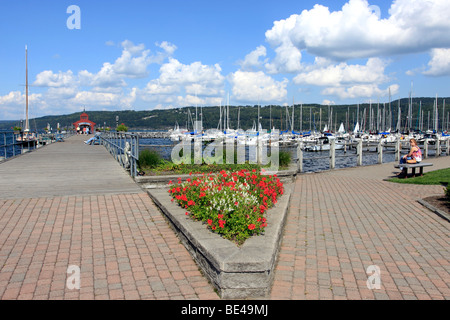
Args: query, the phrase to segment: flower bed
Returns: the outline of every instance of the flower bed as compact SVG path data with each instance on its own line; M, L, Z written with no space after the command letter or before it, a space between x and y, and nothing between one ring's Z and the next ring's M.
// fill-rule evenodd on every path
M210 230L221 235L225 238L241 245L251 236L261 234L268 223L264 214L277 202L277 198L284 193L283 185L276 175L263 175L255 170L249 171L244 169L236 172L222 170L219 174L208 173L196 178L189 178L184 183L180 177L176 183L170 182L169 192L172 197L172 201L176 201L182 208L186 209L186 214L193 219L205 222Z

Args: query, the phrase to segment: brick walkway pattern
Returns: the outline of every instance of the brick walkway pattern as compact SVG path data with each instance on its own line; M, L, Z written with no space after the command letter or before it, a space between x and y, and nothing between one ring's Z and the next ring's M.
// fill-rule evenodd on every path
M271 294L270 299L312 299L316 300L357 299L405 300L410 299L450 299L450 258L449 223L419 204L416 199L443 193L441 186L425 186L394 184L380 180L383 175L378 174L378 178L363 178L365 171L377 171L375 166L371 168L359 168L301 175L296 180ZM380 271L379 282L374 280L374 272L369 266L378 266ZM369 289L366 282L370 279L369 284L380 284L380 289ZM386 169L391 171L392 165Z
M2 164L0 176L15 187L11 191L4 182L0 194L0 299L83 299L181 299L220 299L147 194L134 184L102 146L87 146L82 143L83 137L72 137L63 144L47 147ZM382 180L392 172L392 164L388 164L309 174L299 175L296 180L269 299L450 299L450 258L449 223L417 203L415 199L442 193L442 187L391 184ZM374 275L367 270L372 265L380 269L380 289L368 289L367 280ZM67 271L71 265L80 269L80 289L73 288L72 274ZM448 167L448 157L433 160L435 169ZM85 179L96 175L107 180L94 179L97 184L84 184ZM84 155L80 161L71 161L75 153ZM16 176L21 168L28 168L23 177ZM70 172L66 170L69 162L74 169ZM29 198L20 198L20 189ZM46 179L46 189L42 187L42 179ZM43 169L35 169L39 161ZM80 185L73 185L74 179Z
M217 294L203 276L187 251L179 241L151 200L145 192L138 194L127 194L84 196L70 196L23 199L0 199L0 299L6 299L191 299L218 299ZM67 281L73 273L66 273L71 265L79 266L80 270L80 289L69 289Z

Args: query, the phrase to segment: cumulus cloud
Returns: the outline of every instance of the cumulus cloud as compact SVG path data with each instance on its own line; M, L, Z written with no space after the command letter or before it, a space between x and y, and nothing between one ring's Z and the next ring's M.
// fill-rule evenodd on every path
M322 90L322 95L336 96L342 99L368 98L375 97L379 97L388 96L389 94L394 95L399 92L399 85L395 84L390 86L385 89L380 89L379 86L372 84L358 84L353 86L343 87L344 86L336 87L328 87Z
M54 73L50 70L45 70L47 71L43 71L36 76L36 80L34 81L33 85L39 87L67 87L72 86L76 84L76 80L71 70L64 72L59 71L58 73Z
M276 101L280 102L286 99L287 95L286 87L289 80L277 81L261 71L255 72L249 72L238 70L230 75L229 79L232 89L233 96L237 101L246 102L252 102L256 103L261 102L271 102Z
M450 14L450 7L447 0L434 0L430 1L414 0L400 0L394 1L389 10L389 17L385 19L380 19L380 13L365 0L351 0L338 11L330 12L328 7L316 4L311 10L305 10L300 14L295 14L284 20L276 21L272 29L266 32L266 40L276 48L278 58L282 59L290 56L285 52L293 52L289 49L291 45L301 51L305 50L314 55L328 58L338 61L343 61L356 58L368 58L378 56L388 56L394 54L403 54L428 51L432 48L450 47L450 39L447 35L450 30L450 22L447 18Z
M388 80L384 73L387 63L381 59L377 58L370 58L365 65L350 65L346 63L342 63L335 65L330 65L323 67L319 67L308 72L299 73L293 80L295 84L306 84L320 86L339 86L347 84L362 83L382 83Z
M159 79L162 84L176 84L180 85L201 84L212 86L222 85L224 81L224 77L221 73L221 68L219 64L216 64L212 66L204 65L200 62L194 62L188 65L182 63L176 59L172 58L169 58L169 62L161 66L160 71L160 77Z
M431 76L446 76L450 75L450 49L433 49L431 52L431 59L428 64L429 69L424 71L423 74Z
M178 104L183 106L196 104L203 105L217 101L223 94L223 87L225 82L225 78L222 74L222 70L219 64L211 65L205 65L198 61L190 64L184 64L174 58L169 58L168 62L163 64L160 68L160 73L159 78L149 81L144 89L138 91L138 98L150 102L157 102L161 105L172 104Z
M261 45L256 48L256 49L245 56L244 60L239 62L239 64L241 68L241 70L246 71L255 71L260 70L267 61L269 59L265 59L262 61L259 59L262 57L266 57L267 51L265 47Z

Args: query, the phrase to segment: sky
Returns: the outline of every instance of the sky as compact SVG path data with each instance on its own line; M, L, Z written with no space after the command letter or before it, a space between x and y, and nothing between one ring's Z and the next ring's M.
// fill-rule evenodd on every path
M28 51L29 116L60 115L87 110L151 110L190 106L245 105L285 105L315 103L326 105L388 102L402 97L449 97L450 55L450 3L446 0L349 0L345 1L315 0L233 0L229 1L207 0L90 0L0 0L0 121L25 119L25 46Z

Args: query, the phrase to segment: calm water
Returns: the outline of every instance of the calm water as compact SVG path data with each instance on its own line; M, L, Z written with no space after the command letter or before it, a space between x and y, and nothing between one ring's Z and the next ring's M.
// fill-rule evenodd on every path
M22 144L18 144L15 140L15 136L12 132L8 131L9 132L1 131L0 129L0 160L5 158L5 154L7 159L8 158L9 158L22 153L23 148L28 149L27 145L23 146Z
M322 151L320 152L303 152L303 156L304 160L303 164L304 172L315 172L329 170L329 151ZM167 145L176 146L170 139L140 139L141 150L148 149L158 151L165 160L170 160L172 147L168 147ZM356 149L352 149L345 152L342 150L336 150L336 168L356 167L357 161ZM363 157L363 165L372 165L378 163L378 155L374 148L370 148L368 153L364 148ZM395 162L394 150L388 150L384 149L383 154L383 163ZM290 148L280 147L281 150L290 152L292 161L296 161L296 148ZM246 148L246 158L248 161L248 148ZM433 156L434 151L430 150L429 156ZM144 147L141 145L155 145L152 147Z
M316 172L325 170L329 170L329 151L324 151L320 152L304 152L303 155L304 160L303 164L304 172ZM140 150L149 149L159 152L162 157L167 160L170 160L172 148L176 145L170 139L162 138L156 138L148 139L140 138L139 143L142 149ZM355 167L357 162L356 149L348 150L345 154L343 150L336 150L336 168L340 168ZM16 155L21 153L21 146L16 146L16 150L11 146L4 148L6 138L6 144L11 144L14 140L14 135L10 133L5 134L0 131L0 158L4 158L5 150L8 158L13 156L15 151ZM364 148L363 159L363 165L370 165L377 164L378 156L373 147L369 153ZM383 163L395 162L394 153L391 153L385 150L383 153ZM280 150L291 152L292 161L296 161L296 148L290 148L280 147ZM246 151L246 160L249 160L249 149L247 146ZM433 156L433 150L430 149L429 156ZM148 147L143 145L152 145L152 147ZM346 157L339 157L343 155Z

